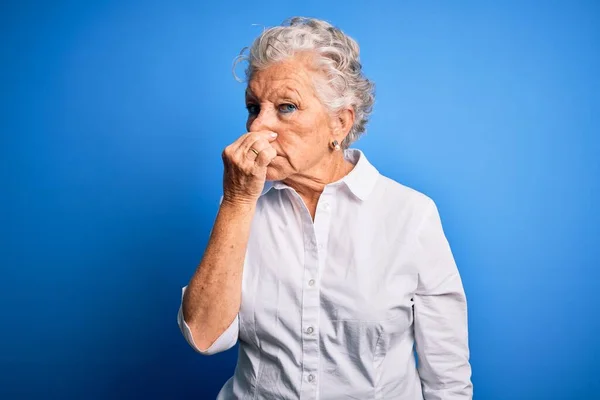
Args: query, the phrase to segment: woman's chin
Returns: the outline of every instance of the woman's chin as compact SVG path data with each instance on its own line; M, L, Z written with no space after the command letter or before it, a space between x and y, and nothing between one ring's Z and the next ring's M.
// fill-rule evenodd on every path
M283 170L277 165L272 165L273 163L266 167L268 168L267 169L266 180L271 181L279 181L285 179L290 174L285 174Z
M267 169L266 180L269 181L274 181L281 180L280 175L281 175L278 170L270 166L268 166Z

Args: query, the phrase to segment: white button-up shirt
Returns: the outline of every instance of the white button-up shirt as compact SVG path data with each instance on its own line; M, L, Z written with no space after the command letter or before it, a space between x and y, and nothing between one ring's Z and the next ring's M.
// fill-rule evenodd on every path
M225 332L203 354L209 355L227 350L240 341L238 361L233 377L226 381L217 399L295 399L310 400L350 399L463 400L472 398L471 370L469 360L466 299L461 280L434 203L429 197L381 175L358 149L345 150L345 157L356 167L340 181L327 185L319 199L314 220L296 191L281 182L267 182L257 204L243 269L241 305L238 315ZM178 323L187 340L199 353L179 308Z

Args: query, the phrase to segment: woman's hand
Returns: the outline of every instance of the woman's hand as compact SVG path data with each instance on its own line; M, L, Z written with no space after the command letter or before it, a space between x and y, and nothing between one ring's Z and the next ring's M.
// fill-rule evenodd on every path
M222 155L224 167L223 187L224 191L223 202L235 204L255 204L262 191L266 178L268 165L277 155L276 151L271 145L278 135L274 132L268 131L258 131L246 133L224 149Z

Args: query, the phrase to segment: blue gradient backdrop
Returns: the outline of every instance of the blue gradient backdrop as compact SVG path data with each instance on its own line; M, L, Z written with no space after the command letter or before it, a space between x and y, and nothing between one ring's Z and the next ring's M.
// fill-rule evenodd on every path
M365 71L377 84L377 102L368 134L357 143L381 172L435 198L463 277L470 305L470 338L476 400L600 399L599 365L600 195L600 5L594 1L310 2L227 2L220 5L198 2L89 1L3 2L0 9L1 251L0 399L122 399L126 398L211 399L234 370L236 349L208 358L195 354L180 335L175 321L181 286L186 284L202 254L221 193L221 150L244 131L243 84L235 82L230 71L234 56L266 26L274 25L295 14L331 20L360 42Z

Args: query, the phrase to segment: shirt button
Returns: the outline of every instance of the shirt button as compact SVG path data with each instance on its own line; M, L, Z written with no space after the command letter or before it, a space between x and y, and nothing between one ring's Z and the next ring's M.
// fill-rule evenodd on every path
M314 331L313 327L308 327L306 331L306 333L311 334L314 332Z
M313 374L309 374L307 378L309 382L313 382L315 378Z
M310 286L314 286L315 282L315 281L316 280L312 279L308 281L308 285Z
M324 203L323 205L323 209L325 210L329 210L330 206L329 203Z
M319 244L318 247L319 250L323 250L324 246L323 244Z

